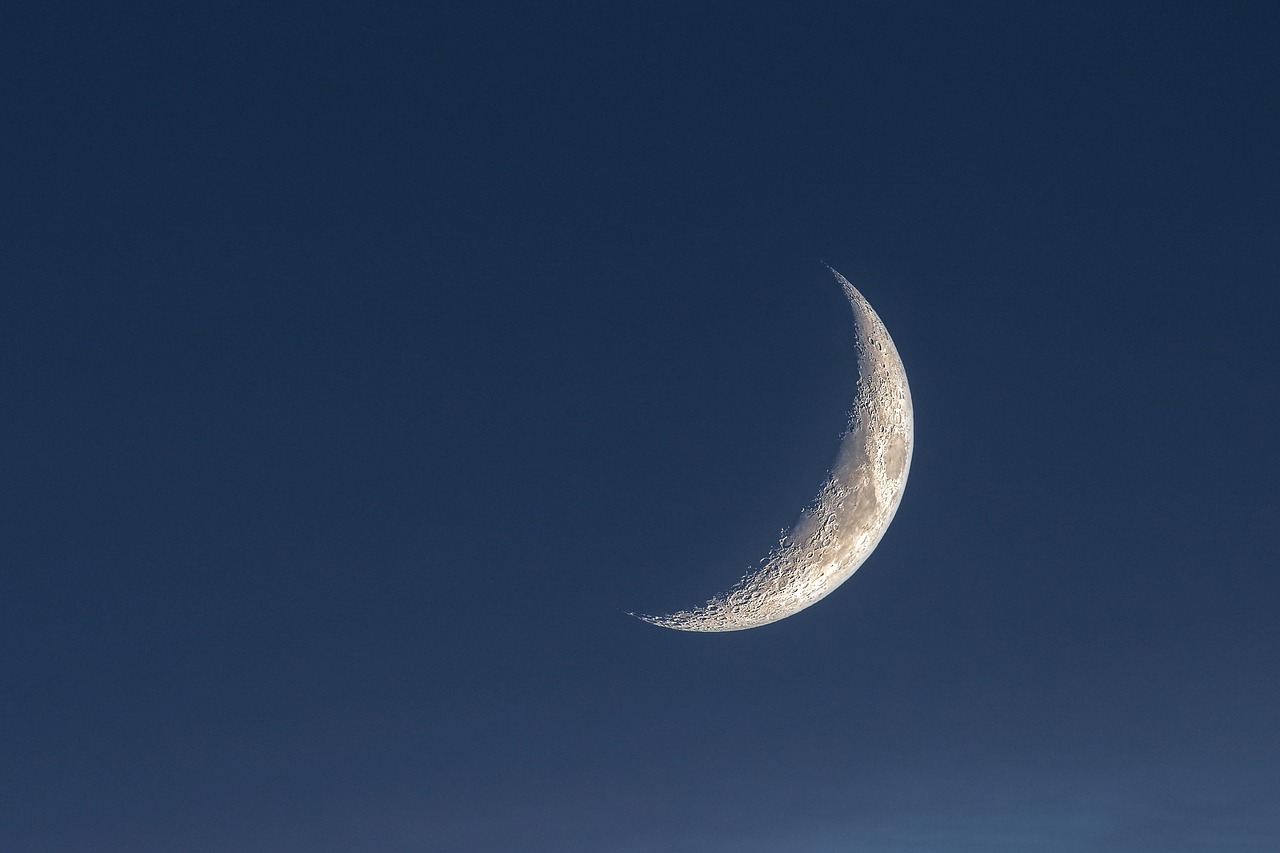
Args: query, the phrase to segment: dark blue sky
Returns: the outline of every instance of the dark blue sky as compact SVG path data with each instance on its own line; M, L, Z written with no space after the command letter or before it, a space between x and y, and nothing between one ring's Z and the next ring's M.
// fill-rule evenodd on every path
M296 4L38 4L11 5L0 35L0 392L7 411L0 438L0 849L18 851L501 851L717 853L972 851L1274 851L1280 843L1279 410L1275 372L1280 360L1280 18L1273 4L647 5L643 8ZM725 588L759 560L810 499L832 461L856 381L849 311L821 260L846 273L883 317L905 361L917 410L915 462L898 517L872 558L830 598L776 625L724 636L667 632L624 615L686 608Z

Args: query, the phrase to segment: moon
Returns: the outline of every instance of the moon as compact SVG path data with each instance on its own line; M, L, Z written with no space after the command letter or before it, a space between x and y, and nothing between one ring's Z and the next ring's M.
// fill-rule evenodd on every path
M748 629L779 621L821 600L843 583L865 562L882 538L897 511L909 473L914 441L913 407L904 367L884 324L859 291L842 274L828 267L843 289L852 309L855 327L858 375L857 392L836 459L816 498L756 569L748 573L733 587L699 607L662 616L637 615L640 619L661 627L693 632L724 632Z

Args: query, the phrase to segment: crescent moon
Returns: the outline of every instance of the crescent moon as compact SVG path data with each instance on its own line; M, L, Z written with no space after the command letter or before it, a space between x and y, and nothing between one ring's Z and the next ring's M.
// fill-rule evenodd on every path
M914 425L912 402L904 367L884 324L859 291L843 275L828 267L843 289L852 309L856 333L858 372L857 393L834 465L816 498L755 571L750 572L726 592L693 609L662 616L638 615L645 621L666 628L699 632L727 632L757 627L786 618L824 598L849 578L872 553L894 518L904 490L913 453Z

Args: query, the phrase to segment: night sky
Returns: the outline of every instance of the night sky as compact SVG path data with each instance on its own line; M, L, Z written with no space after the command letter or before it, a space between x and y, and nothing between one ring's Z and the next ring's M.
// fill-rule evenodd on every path
M1274 3L1158 4L525 4L59 3L9 3L0 26L0 819L2 851L498 851L502 853L868 853L1277 851L1280 835L1280 13ZM915 460L898 515L871 559L829 598L775 625L725 635L670 632L627 616L692 608L752 569L812 498L834 457L857 380L850 309L822 262L849 276L886 323L906 366L916 409Z

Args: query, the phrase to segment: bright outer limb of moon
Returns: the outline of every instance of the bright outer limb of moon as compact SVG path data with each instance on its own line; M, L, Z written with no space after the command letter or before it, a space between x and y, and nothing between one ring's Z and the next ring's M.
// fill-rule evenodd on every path
M859 377L856 397L833 469L812 504L757 569L701 607L664 616L639 616L654 625L686 631L723 632L753 628L783 619L817 602L849 578L862 564L878 544L896 513L908 476L913 448L913 408L904 368L886 328L862 295L838 272L831 270L850 302L855 320Z

